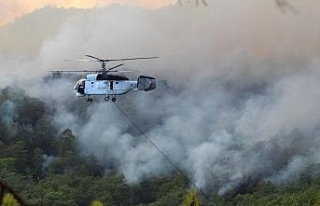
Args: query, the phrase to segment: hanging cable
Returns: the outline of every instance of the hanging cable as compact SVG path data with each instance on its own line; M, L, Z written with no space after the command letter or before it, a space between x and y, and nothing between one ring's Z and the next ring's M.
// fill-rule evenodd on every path
M209 199L209 197L198 187L196 185L178 166L157 146L138 126L125 111L121 109L119 105L114 102L114 103L117 108L128 120L141 134L151 145L155 147L162 156L174 167L177 172L181 175L197 190L207 199Z

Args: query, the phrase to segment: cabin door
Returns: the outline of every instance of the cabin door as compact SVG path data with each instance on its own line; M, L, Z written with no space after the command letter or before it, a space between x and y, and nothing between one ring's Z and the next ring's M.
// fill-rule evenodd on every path
M113 87L114 81L110 81L110 90L113 90Z

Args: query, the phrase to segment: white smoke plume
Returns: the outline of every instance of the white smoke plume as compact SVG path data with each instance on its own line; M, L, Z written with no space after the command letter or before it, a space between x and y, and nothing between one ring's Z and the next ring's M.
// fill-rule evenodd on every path
M1 117L1 122L5 124L7 126L12 126L12 125L15 120L16 117L17 119L16 112L16 105L10 100L6 100L0 105Z
M4 52L0 54L1 85L16 84L23 86L30 95L40 98L48 104L55 107L55 114L52 119L59 129L71 128L78 137L80 146L85 154L94 154L105 167L115 169L123 173L128 183L136 183L151 177L171 174L176 171L163 157L127 120L112 103L97 101L87 107L85 102L76 98L72 92L73 81L62 80L46 83L38 78L48 70L78 68L84 69L95 68L99 66L88 63L77 64L63 61L65 59L80 59L85 53L105 58L116 58L142 56L160 56L160 59L149 61L126 62L127 68L139 68L142 74L154 76L159 80L157 90L147 93L131 93L118 99L118 103L154 143L200 187L218 191L222 193L236 185L245 177L269 180L280 183L294 179L310 165L319 163L319 154L320 98L319 43L318 39L320 32L318 25L320 3L315 1L303 2L292 2L299 10L299 15L291 14L284 15L275 8L271 1L232 1L218 0L209 2L208 7L195 7L191 5L172 6L153 11L132 7L116 6L80 11L61 21L55 35L41 39L41 46L37 53L28 56L27 47L22 51L16 51L16 56ZM46 18L38 13L39 18ZM81 114L81 119L74 111Z

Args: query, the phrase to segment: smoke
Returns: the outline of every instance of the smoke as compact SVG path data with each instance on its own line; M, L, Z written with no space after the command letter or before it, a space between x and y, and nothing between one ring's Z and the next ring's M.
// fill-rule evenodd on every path
M16 18L32 12L38 9L49 5L54 6L66 8L74 8L87 9L96 7L100 7L113 4L136 5L146 8L154 9L159 8L163 6L173 4L174 0L149 1L147 0L88 0L80 0L82 1L74 0L42 0L40 1L38 0L30 2L30 1L27 2L19 0L13 0L9 1L0 1L0 26L6 23L11 22Z
M1 117L1 122L7 126L9 126L11 127L15 120L16 116L16 108L15 104L11 101L10 100L6 100L0 105Z
M49 165L54 161L55 157L44 154L42 157L43 162L42 165L42 176L44 177L48 171Z
M319 43L318 38L320 31L317 25L319 15L315 8L319 7L319 2L293 2L300 11L298 15L291 14L285 15L275 9L273 2L263 1L210 1L207 7L195 7L191 5L173 6L154 11L124 6L112 6L83 11L63 20L57 29L58 33L43 40L41 48L35 56L27 57L18 51L19 56L13 57L5 53L0 53L1 81L7 84L22 84L29 95L39 98L54 108L53 122L61 131L66 128L71 128L78 138L80 146L84 154L94 154L106 168L122 172L129 183L135 184L152 177L172 174L175 170L166 160L136 129L122 114L115 105L97 100L89 105L81 99L77 99L72 92L75 79L51 81L38 80L47 70L76 68L87 69L99 67L93 63L80 63L64 62L63 59L80 59L85 53L105 58L114 58L148 56L161 56L158 60L126 62L128 68L139 69L141 74L155 76L158 80L158 89L147 93L130 93L117 99L117 103L135 122L156 145L200 187L222 193L235 186L244 178L249 176L255 179L267 179L280 184L294 179L310 165L319 163L319 143L320 113L318 106L320 102L319 81ZM140 74L129 74L134 79Z

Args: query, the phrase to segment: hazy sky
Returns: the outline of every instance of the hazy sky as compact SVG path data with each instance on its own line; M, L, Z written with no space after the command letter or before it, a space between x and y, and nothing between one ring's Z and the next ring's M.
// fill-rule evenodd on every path
M117 3L118 4L124 4L140 6L144 8L156 9L166 5L173 4L177 0L160 0L156 1L150 0L27 0L29 1L21 0L0 0L0 25L13 21L15 18L20 17L35 10L43 7L49 5L68 8L72 7L79 8L89 8L105 6L111 4Z

